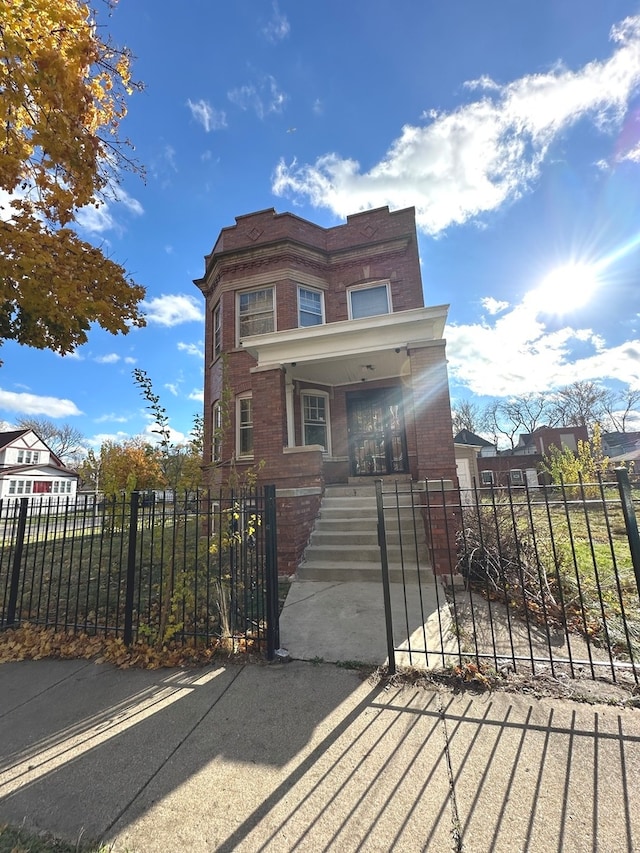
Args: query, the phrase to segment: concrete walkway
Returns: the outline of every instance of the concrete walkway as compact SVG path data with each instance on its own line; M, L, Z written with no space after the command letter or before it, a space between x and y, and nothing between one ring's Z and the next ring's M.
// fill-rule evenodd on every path
M499 693L476 696L420 687L380 687L364 681L353 671L327 664L227 665L189 671L124 671L83 661L40 661L0 665L0 820L48 830L72 840L82 834L114 843L114 850L144 853L155 851L342 851L478 851L602 851L606 853L640 850L640 711Z
M355 581L325 581L293 580L280 617L280 643L295 660L321 660L331 662L358 662L380 666L388 661L386 629L382 583ZM395 649L412 649L411 653L399 651L395 655L397 666L413 666L421 668L444 667L450 660L446 653L456 656L457 646L453 633L451 615L443 590L432 581L427 583L390 583L390 599Z

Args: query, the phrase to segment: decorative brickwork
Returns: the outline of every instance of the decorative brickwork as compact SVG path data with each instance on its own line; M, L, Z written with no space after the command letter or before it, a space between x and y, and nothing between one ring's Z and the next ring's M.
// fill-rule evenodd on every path
M231 469L241 476L253 469L261 482L276 484L279 525L279 570L283 575L294 572L308 540L326 482L345 483L350 477L401 474L415 479L442 478L453 480L456 474L451 425L443 330L447 307L424 308L414 209L392 212L383 208L349 216L345 224L326 229L288 213L278 214L272 209L237 217L235 225L223 229L207 259L204 277L195 282L206 297L205 362L205 476L211 485L223 484ZM303 296L317 306L315 314L306 315L298 305ZM224 423L214 444L216 414ZM442 524L432 547L439 554Z

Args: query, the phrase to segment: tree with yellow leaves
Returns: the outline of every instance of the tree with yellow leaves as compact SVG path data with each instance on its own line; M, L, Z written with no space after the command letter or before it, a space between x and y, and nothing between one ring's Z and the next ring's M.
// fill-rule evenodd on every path
M123 268L77 235L72 228L78 209L90 204L100 206L117 182L117 176L124 166L136 170L118 135L118 124L126 112L125 99L138 85L131 81L129 51L116 48L103 38L90 8L77 0L0 0L0 192L0 249L0 341L9 340L66 354L85 341L92 321L114 334L145 324L138 307L145 290L130 279Z

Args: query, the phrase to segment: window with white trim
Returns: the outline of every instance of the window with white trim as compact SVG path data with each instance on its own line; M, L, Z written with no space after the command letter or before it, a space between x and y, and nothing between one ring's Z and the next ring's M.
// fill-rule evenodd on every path
M220 401L216 401L213 405L212 410L212 426L213 430L212 447L212 461L217 464L221 461L222 455L222 411Z
M31 494L31 489L32 481L26 479L25 484L25 494Z
M10 480L9 483L9 494L15 494L16 492L16 480Z
M237 397L237 448L238 456L249 456L253 455L253 425L252 396L249 394Z
M275 327L274 298L274 287L263 288L263 289L237 293L238 317L238 333L240 339L251 336L269 333L274 331Z
M329 453L329 411L328 394L316 392L303 392L301 396L303 445L321 445L325 451Z
M58 494L59 486L59 482L56 480L54 480L53 483L53 494Z
M357 319L366 317L382 315L391 313L391 301L389 287L388 283L383 283L372 286L358 287L348 290L349 306L349 315L350 319Z
M24 450L19 450L17 453L17 463L19 464L24 463Z
M217 358L220 354L222 349L222 319L221 304L220 302L214 307L212 316L213 326L213 359Z
M24 492L24 480L18 480L17 483L17 494L23 494Z
M298 327L306 327L323 324L324 319L324 303L322 291L308 288L302 286L298 286Z
M37 464L39 461L39 452L33 450L32 455L32 460L31 460L33 464Z
M494 472L490 470L484 470L480 472L481 478L481 482L483 486L492 486L494 483Z
M520 469L511 469L510 474L510 480L513 485L523 485L524 481L523 475L523 471Z

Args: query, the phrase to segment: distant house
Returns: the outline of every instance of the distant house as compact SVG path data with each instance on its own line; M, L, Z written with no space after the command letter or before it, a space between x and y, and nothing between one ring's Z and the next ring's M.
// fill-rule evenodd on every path
M544 457L548 455L553 446L577 452L578 442L588 440L587 430L585 426L556 428L543 426L527 434L521 434L514 448L499 450L484 439L467 430L460 431L454 440L456 445L465 444L481 447L477 460L480 486L525 486L534 487L539 485L539 476Z
M21 498L29 498L32 503L38 502L43 503L54 499L63 498L75 503L79 475L66 468L63 463L33 430L25 429L0 433L0 501L3 506Z
M619 432L603 433L602 438L603 453L608 456L612 464L640 460L640 432L634 431L632 432Z

